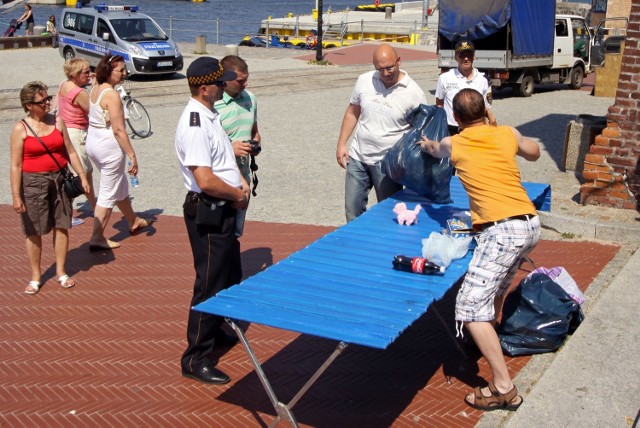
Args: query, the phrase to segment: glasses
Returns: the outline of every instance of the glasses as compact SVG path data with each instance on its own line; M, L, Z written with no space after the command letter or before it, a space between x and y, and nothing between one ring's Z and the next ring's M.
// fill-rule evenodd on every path
M456 54L461 58L473 58L475 54L475 52L473 51L463 51Z
M40 101L32 101L31 104L33 104L42 105L46 103L50 103L52 101L53 97L54 96L48 96L46 97Z
M223 88L227 86L227 82L225 81L217 81L213 83L213 84L218 87Z
M81 74L89 75L91 74L91 70L83 70L82 69Z

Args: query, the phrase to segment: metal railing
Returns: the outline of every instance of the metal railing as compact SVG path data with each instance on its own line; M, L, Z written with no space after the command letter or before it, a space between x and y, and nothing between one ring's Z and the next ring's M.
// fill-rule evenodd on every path
M170 16L166 18L156 18L159 24L168 31L168 35L175 40L174 36L178 35L180 39L185 40L185 34L193 34L193 41L198 36L206 36L208 40L219 45L222 38L235 44L239 44L245 36L264 36L268 41L273 36L284 30L297 39L301 33L301 24L298 16L292 23L283 22L273 23L269 20L258 22L252 24L245 21L233 21L217 19L213 20L201 19L183 19ZM330 27L340 26L339 38L341 46L347 34L359 32L358 40L362 43L369 39L365 38L365 33L381 33L385 32L390 34L405 35L409 39L411 33L418 33L423 27L423 23L417 20L400 22L386 21L367 21L363 19L351 21L344 21L332 23L329 15L327 21L323 20L323 32L327 32ZM310 28L307 24L302 26L305 30ZM254 31L246 31L250 27L254 27ZM264 28L261 27L264 21ZM238 29L245 29L239 32ZM354 31L357 27L359 31Z

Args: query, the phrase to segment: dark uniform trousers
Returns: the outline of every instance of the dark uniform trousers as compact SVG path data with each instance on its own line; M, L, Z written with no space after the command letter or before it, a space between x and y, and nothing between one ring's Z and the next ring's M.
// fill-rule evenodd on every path
M191 306L196 305L215 295L220 291L240 282L242 275L240 255L240 245L236 235L236 216L237 210L226 204L221 226L204 226L195 224L195 215L197 204L197 200L191 191L187 196L183 208L184 219L193 255L196 276ZM214 350L215 336L221 332L220 327L224 321L223 317L190 309L187 330L187 337L188 345L181 359L182 370L186 372L192 372L202 367L217 362L210 360L210 354Z

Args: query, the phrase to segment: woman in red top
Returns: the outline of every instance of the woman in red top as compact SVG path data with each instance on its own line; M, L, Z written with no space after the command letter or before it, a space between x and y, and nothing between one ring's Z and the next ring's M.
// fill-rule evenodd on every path
M35 81L25 84L20 93L21 105L28 115L15 125L11 134L10 145L11 158L10 179L14 211L21 215L23 231L26 237L27 254L32 272L32 277L25 290L26 294L37 294L41 284L41 270L42 236L53 230L53 240L56 263L57 280L63 288L69 288L75 286L75 281L66 274L65 265L68 248L68 230L71 226L72 203L62 189L63 178L55 161L44 148L39 139L45 144L57 162L64 168L70 163L74 170L80 175L83 189L88 193L89 185L84 170L73 146L70 141L63 121L50 113L51 97L47 94L48 87L42 82Z

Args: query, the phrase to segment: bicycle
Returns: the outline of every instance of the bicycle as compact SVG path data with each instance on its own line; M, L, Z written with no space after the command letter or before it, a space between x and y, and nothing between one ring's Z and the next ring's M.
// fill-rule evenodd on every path
M118 92L123 103L125 120L133 134L141 138L145 138L151 136L151 124L150 117L146 109L141 102L138 101L131 96L131 84L129 80L125 80L123 84L117 86L116 89Z

